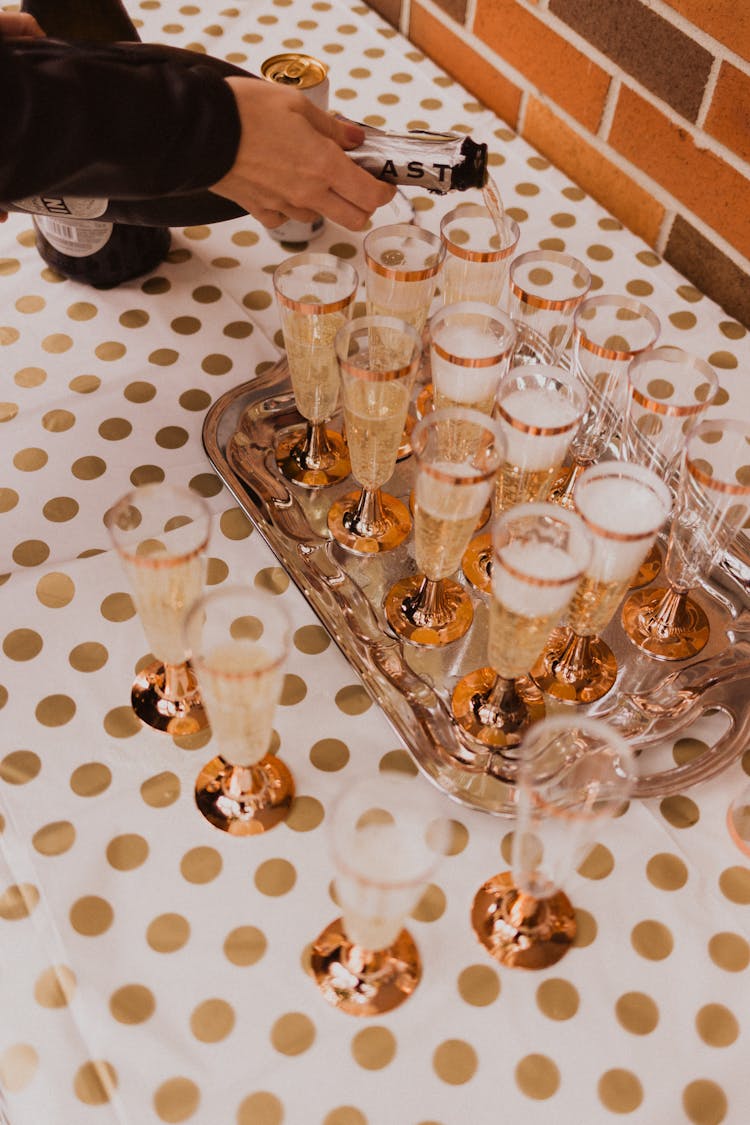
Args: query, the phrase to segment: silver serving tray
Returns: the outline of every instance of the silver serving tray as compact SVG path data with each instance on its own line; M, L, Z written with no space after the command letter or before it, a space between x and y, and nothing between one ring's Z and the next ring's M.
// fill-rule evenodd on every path
M477 743L454 722L449 706L453 688L459 677L486 664L488 598L469 587L475 607L475 622L465 637L437 651L406 644L390 632L380 606L394 581L416 571L411 542L385 555L362 558L344 550L330 536L325 519L332 500L355 487L352 481L312 492L286 482L275 465L274 444L281 432L304 421L296 411L285 359L260 376L227 392L208 410L203 429L203 444L213 467L305 597L403 741L420 769L442 790L465 805L499 815L514 814L515 787L498 776L509 768L500 752ZM643 654L623 635L618 614L603 635L615 654L619 668L616 685L603 700L577 709L582 713L604 717L627 737L640 754L641 773L634 795L641 798L668 796L715 776L737 759L750 742L750 552L742 536L698 595L711 623L711 639L698 660L665 664ZM409 458L398 464L386 490L408 502L414 472ZM690 736L693 753L672 756L675 739ZM547 700L548 714L564 706Z

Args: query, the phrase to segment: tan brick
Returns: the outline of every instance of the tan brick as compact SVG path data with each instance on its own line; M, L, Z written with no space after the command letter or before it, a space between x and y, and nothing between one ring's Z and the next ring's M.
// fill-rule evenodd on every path
M655 245L664 214L663 206L612 162L536 98L530 98L527 104L522 131L525 138L554 164L631 230L651 245Z
M521 95L521 89L499 73L494 67L459 36L450 31L429 12L417 3L411 3L409 39L459 82L480 101L515 128L517 124Z
M688 131L678 126L632 90L622 86L618 99L609 139L611 145L668 190L671 194L722 236L745 257L750 257L750 182L735 168L708 150L699 148Z
M746 59L750 60L750 7L745 0L666 0L667 4L689 20L696 26Z
M750 160L750 77L729 64L723 63L720 69L719 76L705 124L705 129L746 161Z
M546 24L543 11L539 16L513 0L478 0L473 27L474 33L560 106L594 133L598 127L611 76Z

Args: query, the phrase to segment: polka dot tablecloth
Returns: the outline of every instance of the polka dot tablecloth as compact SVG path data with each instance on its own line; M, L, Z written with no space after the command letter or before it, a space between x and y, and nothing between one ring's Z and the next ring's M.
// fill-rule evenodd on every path
M558 966L536 974L499 968L472 936L468 908L479 883L508 866L510 823L454 804L450 850L409 921L424 960L424 981L401 1010L368 1021L347 1017L325 1005L308 973L309 943L335 916L326 822L332 798L352 777L394 766L426 786L387 722L267 547L222 487L201 450L201 423L209 403L280 356L270 274L287 252L250 220L175 231L170 257L154 274L104 294L57 278L37 258L28 220L14 215L0 230L0 634L0 1118L16 1125L465 1125L512 1121L588 1125L625 1120L642 1125L745 1125L750 1118L750 870L725 831L726 806L750 773L750 755L708 783L672 798L632 805L609 828L568 888L580 915L577 945ZM519 249L564 248L587 262L597 290L632 294L648 302L663 322L662 340L684 346L714 364L723 388L713 415L750 415L748 335L364 6L299 0L182 4L175 0L131 0L144 39L195 47L257 69L264 57L301 49L329 63L333 107L378 126L464 130L489 143L493 175L522 234ZM249 581L282 599L295 618L294 644L276 722L279 749L296 776L298 794L289 821L263 838L225 838L199 816L192 800L195 775L216 750L207 737L171 738L142 727L129 709L129 683L149 654L121 566L109 547L102 514L130 485L161 480L186 483L209 500L214 518L206 582ZM361 262L361 237L329 225L314 247ZM455 201L410 192L418 221L434 230ZM701 751L706 733L696 729L675 742L675 762Z

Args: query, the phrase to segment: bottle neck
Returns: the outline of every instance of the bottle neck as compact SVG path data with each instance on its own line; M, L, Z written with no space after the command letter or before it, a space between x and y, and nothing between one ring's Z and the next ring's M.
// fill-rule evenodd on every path
M23 0L21 10L34 16L47 37L73 41L104 42L139 41L140 37L123 4L118 0Z

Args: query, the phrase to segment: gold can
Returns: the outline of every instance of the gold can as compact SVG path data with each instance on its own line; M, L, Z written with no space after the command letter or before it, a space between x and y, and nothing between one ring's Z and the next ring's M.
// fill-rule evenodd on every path
M261 73L265 79L280 84L294 87L302 91L314 104L327 111L329 90L328 69L326 64L312 56L295 52L273 55L261 64Z

